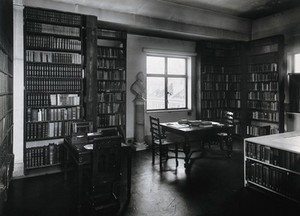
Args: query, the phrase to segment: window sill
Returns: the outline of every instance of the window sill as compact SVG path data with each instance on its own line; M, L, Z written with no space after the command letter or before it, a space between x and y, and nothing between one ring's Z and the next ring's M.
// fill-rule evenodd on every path
M147 110L146 113L166 113L181 112L192 112L192 110L190 109L176 109L172 110Z

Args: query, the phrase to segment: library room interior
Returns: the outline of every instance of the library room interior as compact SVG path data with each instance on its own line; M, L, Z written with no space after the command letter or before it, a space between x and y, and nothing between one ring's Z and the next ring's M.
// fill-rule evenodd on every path
M221 1L193 0L0 0L0 216L92 216L96 215L119 216L188 216L293 215L300 210L300 0L225 0Z

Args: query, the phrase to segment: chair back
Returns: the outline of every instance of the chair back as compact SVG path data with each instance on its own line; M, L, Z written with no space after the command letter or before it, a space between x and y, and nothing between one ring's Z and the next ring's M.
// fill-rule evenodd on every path
M157 118L150 116L150 130L152 137L152 144L156 143L155 142L155 141L159 141L159 144L161 144L161 132L159 118Z
M223 111L223 116L222 123L226 124L224 125L233 126L234 124L234 113L230 111Z
M98 137L93 140L93 148L92 171L92 179L93 189L95 193L98 188L96 187L103 187L103 184L117 182L120 178L120 174L121 170L120 166L121 162L121 136L109 136L105 137Z

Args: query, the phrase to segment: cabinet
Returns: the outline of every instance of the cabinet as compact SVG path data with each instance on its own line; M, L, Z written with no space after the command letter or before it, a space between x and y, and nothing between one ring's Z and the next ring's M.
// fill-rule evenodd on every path
M236 135L241 133L241 127L240 122L241 122L242 92L242 69L241 64L243 60L242 55L242 43L226 43L206 42L204 41L199 43L197 48L200 59L200 75L199 79L201 80L200 98L198 104L200 108L197 113L199 119L202 119L219 121L223 116L223 111L231 111L234 113L235 127L234 131Z
M284 133L257 137L248 138L244 140L244 185L246 186L253 187L268 191L298 202L300 202L300 148L299 144L300 140L300 132L298 131Z
M97 83L97 122L96 124L98 129L106 127L118 127L125 135L126 113L126 40L127 36L126 32L112 29L104 28L99 23L97 30L97 73L96 77Z
M25 61L24 70L24 118L25 141L24 150L24 164L25 174L32 170L43 167L51 167L60 163L61 154L60 149L61 138L71 134L71 128L72 122L82 120L84 112L83 105L83 48L82 19L81 15L42 9L26 7L24 11L24 57Z
M283 37L279 36L276 36L252 41L248 43L247 62L247 90L248 88L247 97L248 118L247 127L247 135L254 136L279 133L284 131L284 91L283 86L284 82L283 79L284 75L283 62Z

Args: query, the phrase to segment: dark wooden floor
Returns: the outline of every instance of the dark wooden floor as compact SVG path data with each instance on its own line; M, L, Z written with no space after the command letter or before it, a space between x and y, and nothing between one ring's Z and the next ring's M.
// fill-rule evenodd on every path
M180 160L180 164L176 172L173 159L170 159L165 165L166 171L160 173L158 164L153 167L151 163L151 151L143 151L133 153L132 176L132 194L131 199L128 205L123 205L122 211L121 215L132 216L164 216L168 215L177 216L183 216L220 215L224 216L235 215L290 215L295 210L299 212L299 205L268 193L264 193L251 189L243 187L243 161L242 142L237 140L234 144L234 152L232 158L227 158L217 150L206 152L203 158L195 160L189 173L186 173L183 164L183 160ZM8 195L8 200L4 207L3 216L21 216L25 215L36 216L62 216L76 215L77 211L76 204L76 178L71 178L65 185L62 174L53 174L44 176L13 180ZM82 215L88 215L87 212Z

